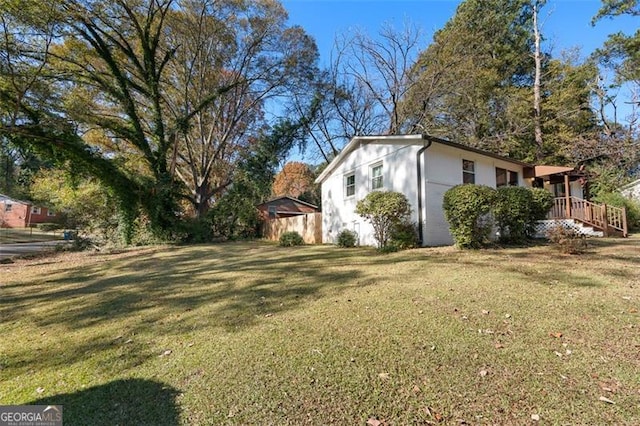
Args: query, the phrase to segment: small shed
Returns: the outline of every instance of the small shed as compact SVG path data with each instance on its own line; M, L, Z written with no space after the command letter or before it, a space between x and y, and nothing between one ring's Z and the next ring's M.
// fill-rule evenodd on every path
M310 213L315 213L319 212L319 208L316 206L293 197L287 196L279 196L256 206L259 211L261 217L265 220L274 219L304 215Z

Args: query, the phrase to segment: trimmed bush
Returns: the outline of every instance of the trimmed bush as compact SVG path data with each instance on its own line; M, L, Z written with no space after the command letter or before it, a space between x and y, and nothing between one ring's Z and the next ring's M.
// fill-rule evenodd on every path
M533 199L531 191L527 188L514 186L505 186L497 189L494 204L492 210L494 218L498 226L500 233L500 240L504 242L509 242L520 243L526 240L530 222Z
M553 206L554 200L554 195L550 192L542 188L531 188L530 191L532 196L531 215L531 220L534 225L537 220L543 220L546 218L547 214Z
M279 245L283 247L299 246L304 244L304 241L302 237L298 232L294 231L289 231L291 232L286 232L281 235L279 239Z
M493 203L496 197L496 190L484 185L465 184L455 186L444 193L443 209L456 245L461 248L480 248L488 242L492 226L492 222L490 214Z
M390 244L400 250L410 249L418 246L418 239L417 224L407 221L403 221L394 226L390 239Z
M401 193L392 191L375 191L370 193L363 199L359 201L356 206L356 213L363 217L372 224L374 231L374 237L377 243L379 249L384 249L388 244L395 226L407 220L411 212L410 205L405 195Z
M350 248L355 246L358 240L358 236L356 232L351 230L345 229L340 232L337 237L337 246L344 248Z

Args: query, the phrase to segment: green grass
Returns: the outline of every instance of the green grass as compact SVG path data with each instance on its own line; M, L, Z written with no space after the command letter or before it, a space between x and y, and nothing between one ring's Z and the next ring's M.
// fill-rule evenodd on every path
M381 256L369 248L343 249L326 246L281 247L261 242L138 249L110 255L68 254L0 266L2 279L0 286L0 404L64 403L64 424L364 424L373 417L387 424L532 424L531 415L540 415L540 424L640 424L640 239L598 239L584 256L564 256L545 246L462 252L452 248L420 249ZM600 401L603 396L616 404Z
M21 243L34 242L53 241L62 239L62 231L52 232L53 231L47 232L42 231L37 228L0 228L0 244L6 244Z

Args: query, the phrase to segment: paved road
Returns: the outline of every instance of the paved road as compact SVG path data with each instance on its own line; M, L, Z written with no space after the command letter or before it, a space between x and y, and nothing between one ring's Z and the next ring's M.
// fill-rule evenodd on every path
M0 244L0 260L6 259L12 257L25 255L54 249L57 244L65 244L66 242L57 240L59 241L56 241L24 243L8 244Z

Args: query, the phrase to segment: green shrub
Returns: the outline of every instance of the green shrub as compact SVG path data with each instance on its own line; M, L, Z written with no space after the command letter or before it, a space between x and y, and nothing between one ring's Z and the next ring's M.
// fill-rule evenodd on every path
M461 248L479 248L487 243L492 227L492 222L490 214L493 203L496 196L496 190L487 186L471 184L464 184L453 187L444 193L443 209L456 245Z
M632 229L636 230L640 229L640 204L628 198L617 192L600 193L593 201L621 208L623 207L626 209L627 225L630 230Z
M578 233L573 229L565 227L560 224L557 224L548 231L546 235L550 242L561 252L567 254L579 254L584 252L587 247L586 238Z
M55 231L63 229L63 225L59 223L41 223L37 225L39 229L45 232L48 232Z
M294 231L290 231L282 234L279 239L279 245L283 247L287 247L303 245L304 241L302 237L298 232Z
M213 237L213 226L208 216L203 218L186 218L180 222L177 228L178 230L176 237L179 242L186 243L203 243L212 241Z
M417 224L408 221L404 221L395 225L393 228L390 239L390 244L398 249L403 250L418 247L418 239Z
M356 232L351 230L345 229L340 232L337 237L337 246L344 248L350 248L355 246L358 240L358 236Z
M498 226L500 234L500 240L504 242L512 242L519 243L526 240L530 222L533 199L531 191L527 188L514 186L505 186L497 189L496 195L492 209L493 216Z
M534 223L539 220L543 220L546 218L547 214L553 206L554 202L554 195L550 192L542 188L531 188L530 191L532 196L531 215L530 217L532 226L536 224Z
M411 212L410 205L405 195L401 193L392 191L375 191L370 193L363 199L359 201L356 206L356 213L363 217L372 224L374 231L374 237L377 243L379 250L385 248L389 242L395 226L407 220Z

